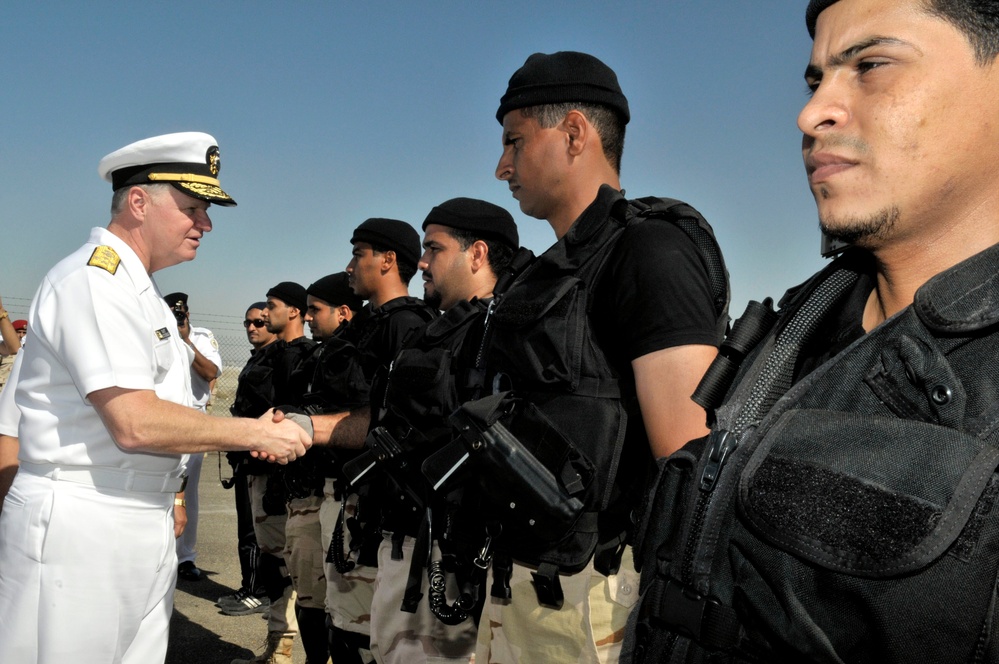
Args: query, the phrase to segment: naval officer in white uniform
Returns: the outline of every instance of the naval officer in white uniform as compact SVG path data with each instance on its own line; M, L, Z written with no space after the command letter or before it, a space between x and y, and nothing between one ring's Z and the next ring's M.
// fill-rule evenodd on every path
M235 205L218 181L219 151L214 137L191 132L155 137L134 143L104 157L99 173L113 185L112 218L107 228L94 228L86 244L52 268L37 291L28 316L32 340L24 349L20 370L12 379L18 422L19 468L0 514L0 662L149 664L164 661L177 566L173 528L174 494L182 489L187 454L216 450L248 450L271 461L288 462L305 453L311 437L291 421L214 418L191 408L190 350L181 340L175 319L150 275L158 270L194 258L203 235L212 229L208 205Z

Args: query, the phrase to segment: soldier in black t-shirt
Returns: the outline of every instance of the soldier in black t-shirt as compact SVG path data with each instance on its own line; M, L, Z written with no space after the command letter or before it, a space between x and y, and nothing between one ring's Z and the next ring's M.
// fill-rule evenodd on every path
M532 520L520 524L524 537L511 537L510 523L505 523L506 549L512 560L493 559L494 596L487 600L480 626L477 660L492 662L614 660L620 649L618 638L638 591L629 547L631 513L653 456L665 456L706 431L706 413L689 398L717 351L728 312L717 308L707 267L689 236L667 220L636 220L621 190L619 171L629 107L613 71L593 56L572 52L532 55L512 77L495 116L503 126L503 150L495 176L508 184L523 213L548 221L559 240L513 283L492 315L492 336L487 352L488 385L510 390L542 413L534 416L569 441L576 457L558 480L574 489L583 509L567 534L545 545L545 533L532 534ZM694 209L685 206L689 220L703 222ZM587 619L564 619L571 609ZM576 643L574 650L554 647L558 643Z

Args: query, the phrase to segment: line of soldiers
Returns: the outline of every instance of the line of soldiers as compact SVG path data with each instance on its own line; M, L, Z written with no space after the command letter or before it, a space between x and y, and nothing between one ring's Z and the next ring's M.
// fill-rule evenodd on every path
M250 453L233 461L246 477L270 610L268 647L253 662L288 662L296 628L311 662L610 662L998 662L999 496L999 166L999 11L985 0L810 0L805 21L815 44L804 76L812 94L798 117L805 168L825 234L847 246L842 255L779 302L752 302L727 333L728 277L710 227L693 208L675 199L625 199L618 176L629 106L611 69L583 53L534 54L513 76L496 116L503 127L503 153L496 170L526 214L549 221L558 241L539 257L522 250L510 215L486 202L453 198L429 211L420 237L406 222L371 218L356 228L348 271L303 287L286 281L271 289L259 315L278 340L257 350L242 377L236 411L259 418L209 418L190 408L189 354L150 274L193 257L211 223L208 204L234 205L218 183L219 151L212 136L195 132L149 138L105 156L98 169L114 188L111 223L48 273L29 315L33 335L0 398L0 452L21 462L0 519L0 659L11 661L93 660L162 661L176 575L170 512L184 486L185 455L218 450ZM427 302L408 297L407 283L421 269ZM304 340L304 319L322 342ZM287 467L256 467L255 458Z
M621 193L618 172L629 108L613 71L592 55L564 52L532 55L512 79L497 114L503 130L503 155L496 171L528 214L549 220L559 240L540 257L521 247L511 214L485 201L456 197L433 208L422 223L423 239L404 221L372 217L353 231L353 258L343 274L328 275L307 288L285 281L270 289L262 316L278 340L256 351L242 373L232 414L295 419L312 434L314 446L306 456L285 466L260 463L244 453L231 455L248 482L260 559L258 573L270 603L267 648L250 662L288 662L297 627L310 662L407 662L480 661L605 661L617 659L627 618L638 597L638 579L628 546L641 490L654 458L705 432L705 412L688 398L713 356L727 326L728 277L711 229L697 211L678 200L653 198L630 201ZM421 270L426 301L408 296L408 281ZM303 321L310 323L316 343L304 338ZM327 326L328 312L337 312L339 324ZM571 157L550 157L556 145Z

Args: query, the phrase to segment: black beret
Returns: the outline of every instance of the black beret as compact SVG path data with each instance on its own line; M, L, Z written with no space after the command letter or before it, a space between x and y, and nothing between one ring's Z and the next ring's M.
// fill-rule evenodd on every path
M184 310L188 310L188 294L181 292L174 292L163 297L165 301L172 310L181 304Z
M478 239L490 239L499 241L515 250L519 247L519 236L517 227L510 213L503 208L485 201L463 197L451 199L433 208L423 223L422 228L424 232L429 224L436 224L470 232Z
M614 71L594 56L578 52L564 51L551 54L535 53L529 57L523 66L514 73L502 98L496 116L501 125L505 115L512 110L539 105L570 102L599 104L614 109L626 125L631 118L628 103L621 89Z
M298 283L285 281L280 283L268 290L266 294L268 298L273 297L283 302L287 305L297 308L300 312L304 313L307 308L307 296L306 289Z
M381 218L369 218L354 230L350 243L362 242L374 245L378 245L394 251L399 261L413 267L417 266L421 253L421 246L419 234L411 225L403 221Z
M816 25L819 14L838 0L811 0L806 10L806 26L811 37L814 39Z
M322 300L334 308L346 304L352 311L359 311L363 306L363 299L355 294L348 284L348 273L340 272L322 277L308 287L307 294Z

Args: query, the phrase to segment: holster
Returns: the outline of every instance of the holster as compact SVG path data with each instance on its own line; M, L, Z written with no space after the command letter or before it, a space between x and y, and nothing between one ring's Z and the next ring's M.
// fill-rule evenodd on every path
M546 416L532 404L515 398L509 391L464 404L450 416L450 421L466 447L477 478L486 495L494 498L494 506L504 527L504 537L509 542L516 542L523 538L539 543L557 542L572 528L583 511L584 505L580 498L593 476L592 466L556 428Z

